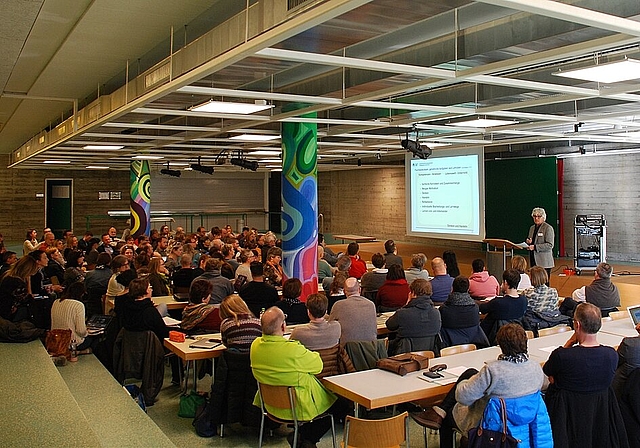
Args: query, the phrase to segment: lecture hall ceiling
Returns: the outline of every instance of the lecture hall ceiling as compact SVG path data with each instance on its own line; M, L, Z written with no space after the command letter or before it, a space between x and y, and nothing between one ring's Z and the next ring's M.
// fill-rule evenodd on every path
M11 153L10 166L17 168L52 168L47 162L61 162L55 169L99 166L126 170L133 157L154 157L153 167L183 169L196 162L223 170L239 170L227 162L235 156L260 162L260 170L276 169L280 163L281 127L286 122L317 122L319 169L337 169L355 165L400 164L405 153L399 142L408 136L437 151L483 146L487 157L570 155L607 151L631 151L640 146L640 67L636 79L605 83L558 76L568 70L640 59L640 2L634 0L532 1L520 0L369 0L248 0L6 0L0 6L0 153ZM193 111L193 107L212 100L266 105L266 110L250 114ZM247 141L240 136L274 138L262 141Z

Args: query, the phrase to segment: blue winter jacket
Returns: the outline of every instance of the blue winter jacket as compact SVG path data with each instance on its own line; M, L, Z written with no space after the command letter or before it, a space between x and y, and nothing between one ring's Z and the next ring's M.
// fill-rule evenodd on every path
M517 398L504 398L507 411L507 425L509 434L520 441L517 448L553 448L553 439L548 411L539 391L535 393ZM502 431L502 424L499 397L491 397L484 411L483 428L495 431Z

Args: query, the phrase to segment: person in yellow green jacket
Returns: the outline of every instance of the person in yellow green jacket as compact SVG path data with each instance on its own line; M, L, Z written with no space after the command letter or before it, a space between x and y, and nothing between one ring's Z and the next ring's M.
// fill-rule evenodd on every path
M256 338L252 343L250 353L251 365L255 379L260 383L279 386L294 386L297 397L297 417L301 420L310 420L327 411L332 412L332 407L338 398L325 388L315 376L323 370L323 363L319 353L308 350L299 341L290 341L284 338L286 316L280 308L274 306L266 310L261 317L262 337ZM325 418L302 425L300 429L298 447L308 448L315 447L320 438L330 429L330 419ZM278 418L292 419L291 410L278 409L267 407L267 411ZM260 406L260 399L258 393L253 401L256 406ZM292 445L293 433L287 438Z

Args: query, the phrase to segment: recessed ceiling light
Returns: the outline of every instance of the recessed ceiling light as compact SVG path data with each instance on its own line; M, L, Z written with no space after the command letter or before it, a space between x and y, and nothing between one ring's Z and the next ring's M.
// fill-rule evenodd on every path
M263 163L281 163L283 162L279 159L260 159L259 161Z
M561 71L552 74L554 75L569 78L578 79L603 83L612 83L630 80L640 78L640 61L632 59L625 59L625 60L597 65L580 69Z
M277 150L256 150L258 151L253 151L249 152L250 155L255 156L279 156L281 155L281 151Z
M82 148L84 149L91 150L117 150L122 149L125 147L122 145L96 145L92 144L90 145L86 145Z
M42 163L46 164L70 164L70 161L54 160L47 160Z
M488 119L486 118L478 118L476 119L468 120L459 122L449 123L449 125L454 126L466 127L483 128L495 127L500 126L517 124L519 121L511 120Z
M136 155L138 156L133 156L132 159L149 160L157 160L165 158L162 156L142 155Z
M104 166L90 165L91 166L86 166L86 169L109 169L109 167L108 166Z
M225 113L240 114L250 114L275 107L273 105L263 104L242 103L234 102L214 101L212 100L205 103L190 108L189 110L197 112Z
M258 141L269 141L278 139L281 137L278 135L273 135L251 134L241 134L230 137L230 140L251 141L255 142Z

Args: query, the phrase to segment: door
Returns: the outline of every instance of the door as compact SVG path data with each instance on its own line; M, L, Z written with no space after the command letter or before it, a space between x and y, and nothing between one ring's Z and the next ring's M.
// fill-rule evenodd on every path
M45 179L46 188L45 203L45 226L50 228L57 238L61 238L64 230L72 229L73 215L72 217L73 205L73 179Z

